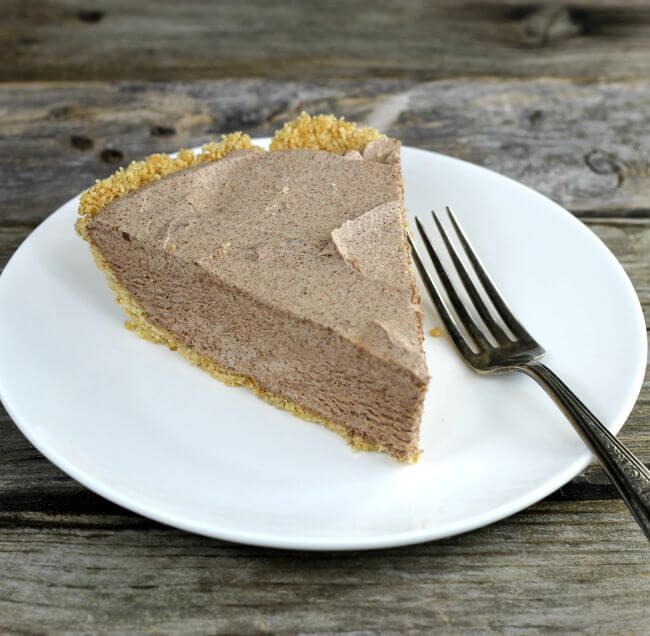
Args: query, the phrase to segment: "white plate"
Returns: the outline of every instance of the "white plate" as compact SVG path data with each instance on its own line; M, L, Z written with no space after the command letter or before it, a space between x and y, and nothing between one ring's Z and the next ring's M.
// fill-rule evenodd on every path
M330 431L271 407L246 390L223 385L166 348L148 343L122 327L125 318L93 263L87 245L73 233L78 197L57 210L19 247L0 279L0 397L21 431L47 458L87 487L122 506L162 522L205 535L252 544L301 549L352 549L402 545L448 536L476 528L515 513L562 486L587 464L590 455L558 410L532 381L522 376L479 377L467 369L445 338L425 337L431 380L422 421L422 458L416 466L402 465L384 455L355 452ZM646 359L646 330L639 302L623 269L599 239L558 205L510 179L462 161L412 148L402 149L407 207L420 213L449 204L454 207L490 271L531 333L548 349L547 361L614 431L619 430L632 409L642 383ZM438 322L428 300L425 304L427 331Z

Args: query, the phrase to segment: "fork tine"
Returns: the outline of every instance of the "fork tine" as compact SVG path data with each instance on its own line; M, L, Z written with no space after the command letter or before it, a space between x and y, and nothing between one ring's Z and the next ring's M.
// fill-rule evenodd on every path
M465 358L470 358L474 354L459 330L453 318L449 312L442 297L438 292L422 261L417 249L410 236L407 231L407 238L412 251L414 261L431 299L435 306L444 324L446 330L456 346Z
M510 342L510 340L503 330L493 318L486 306L458 255L456 250L436 214L432 209L432 216L440 234L452 259L455 268L471 300L485 324L494 336L498 343L503 344Z
M532 338L516 318L510 309L488 274L472 247L467 237L461 227L455 215L448 205L446 211L453 225L455 231L482 285L495 308L504 322L516 337L525 340L533 340Z
M433 263L439 278L457 314L459 319L480 348L484 349L491 346L472 318L466 308L463 302L458 295L431 243L418 217L415 217L415 222L424 243L426 249Z

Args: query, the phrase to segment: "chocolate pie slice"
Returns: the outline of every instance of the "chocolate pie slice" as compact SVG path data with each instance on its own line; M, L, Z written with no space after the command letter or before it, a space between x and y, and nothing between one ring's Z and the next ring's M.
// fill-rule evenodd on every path
M134 163L83 193L76 229L89 244L95 259L129 318L127 326L148 340L164 343L227 384L247 386L264 399L303 418L324 424L359 449L384 451L403 461L415 461L419 454L419 430L423 400L429 379L423 349L422 314L409 254L398 141L330 116L309 117L305 113L276 133L269 152L253 147L249 136L237 132L204 147L202 154L182 150L176 158L158 154Z

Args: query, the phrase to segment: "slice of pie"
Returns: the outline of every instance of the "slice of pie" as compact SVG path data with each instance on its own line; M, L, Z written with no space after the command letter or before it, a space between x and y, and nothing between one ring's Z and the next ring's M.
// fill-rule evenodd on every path
M184 150L175 158L159 154L134 163L86 191L81 198L77 231L90 245L96 261L130 319L127 326L145 338L166 344L225 383L248 386L264 399L303 418L325 424L359 449L384 451L403 461L415 461L419 454L419 426L428 377L423 350L422 313L409 256L398 141L330 116L310 117L304 114L275 133L270 153L253 147L249 136L237 132L206 146L200 155Z

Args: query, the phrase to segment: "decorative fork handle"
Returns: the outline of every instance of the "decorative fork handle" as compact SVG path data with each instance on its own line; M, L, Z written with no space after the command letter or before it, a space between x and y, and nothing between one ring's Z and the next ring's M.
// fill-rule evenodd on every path
M650 472L639 459L634 456L615 436L610 433L596 417L552 370L537 360L519 365L517 369L527 374L538 382L563 411L576 430L599 460L612 481L618 489L627 505L636 518L647 538L650 539Z

